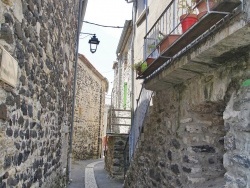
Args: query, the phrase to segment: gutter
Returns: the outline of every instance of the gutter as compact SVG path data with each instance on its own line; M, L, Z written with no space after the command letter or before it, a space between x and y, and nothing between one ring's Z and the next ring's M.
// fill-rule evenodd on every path
M87 6L88 0L82 0L81 14L81 18L80 27L79 26L80 30L81 31L83 23L82 21L84 20L85 15Z
M133 142L133 136L131 134L132 127L134 124L134 103L135 97L134 95L135 75L134 76L135 73L132 67L134 67L134 45L136 29L136 22L135 24L136 19L137 5L137 0L133 5L132 18L133 22L132 29L131 53L131 88L132 86L131 91L131 126L129 136L129 143ZM131 152L131 146L129 146L129 161L130 161L132 157Z

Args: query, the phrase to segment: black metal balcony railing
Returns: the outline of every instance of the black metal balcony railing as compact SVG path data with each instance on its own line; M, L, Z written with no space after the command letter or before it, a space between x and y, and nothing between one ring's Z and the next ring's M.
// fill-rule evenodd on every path
M208 31L221 21L226 16L231 14L233 10L241 4L241 0L176 0L172 0L160 16L152 27L148 32L144 38L144 56L146 57L144 62L147 62L148 66L146 70L136 77L139 79L146 78L161 68L165 63L170 61L174 58L179 55L190 45L196 40L199 39ZM186 19L191 13L195 15L197 20L193 22L193 25L189 28L185 28ZM203 3L205 3L205 9L201 10L199 6ZM181 22L180 19L181 15L183 17ZM186 13L185 9L190 11Z

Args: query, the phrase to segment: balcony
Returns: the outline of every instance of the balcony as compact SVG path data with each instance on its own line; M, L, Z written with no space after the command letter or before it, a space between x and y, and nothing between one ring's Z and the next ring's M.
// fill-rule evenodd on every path
M148 32L144 38L144 55L145 59L143 63L147 63L147 69L137 75L137 79L148 79L157 74L163 69L170 65L172 61L205 39L212 33L215 31L228 20L241 12L241 0L202 0L198 1L190 0L172 0ZM192 14L196 15L196 19L189 28L187 26L183 25L187 17ZM199 5L204 2L206 10L200 10ZM179 21L181 16L183 21ZM187 9L189 10L187 14Z

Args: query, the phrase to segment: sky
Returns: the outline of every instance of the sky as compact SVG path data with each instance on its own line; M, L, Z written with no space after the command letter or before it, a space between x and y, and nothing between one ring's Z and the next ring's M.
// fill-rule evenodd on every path
M116 52L120 36L121 36L122 29L101 27L85 23L83 23L82 30L81 32L90 33L96 34L96 36L100 42L96 52L92 54L90 51L90 47L88 43L89 39L93 36L84 35L80 35L79 48L79 53L83 54L90 62L102 75L108 79L109 83L109 90L108 94L110 95L113 84L113 80L114 74L112 67L113 63L117 59ZM90 22L102 25L109 26L124 26L125 20L132 20L132 3L128 3L124 0L88 0L86 12L84 20Z

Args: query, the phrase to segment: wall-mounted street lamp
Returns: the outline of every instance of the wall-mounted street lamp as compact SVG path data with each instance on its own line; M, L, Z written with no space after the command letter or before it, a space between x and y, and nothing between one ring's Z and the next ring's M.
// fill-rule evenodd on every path
M98 46L100 42L96 36L96 34L86 33L82 33L81 31L81 34L84 34L93 35L91 39L90 39L88 43L90 44L90 51L91 53L95 53L97 49L97 45Z
M100 40L99 42L98 37L97 39L94 33L93 37L89 40L90 47L90 51L93 53L95 53L97 49L98 44L99 46Z

